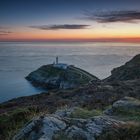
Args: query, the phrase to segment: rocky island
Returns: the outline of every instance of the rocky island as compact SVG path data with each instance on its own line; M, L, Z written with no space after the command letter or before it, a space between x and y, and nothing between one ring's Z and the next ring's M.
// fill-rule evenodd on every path
M0 104L0 139L5 140L24 140L22 139L31 140L139 140L140 138L140 72L140 53L131 60L124 65L120 67L113 70L111 76L103 80L99 80L99 79L93 76L87 75L85 71L80 71L81 75L77 74L77 70L72 72L73 78L69 77L71 79L64 78L68 73L63 69L59 68L55 68L56 72L52 71L53 67L49 65L41 67L36 71L32 73L26 78L38 86L42 85L48 88L48 83L52 83L50 87L58 90L49 90L46 94L46 92L41 93L41 94L24 97L17 98ZM48 73L50 69L53 74L50 81ZM71 65L68 69L68 71L75 67ZM85 80L81 82L81 77L84 77ZM77 77L79 82L77 83Z
M37 70L30 73L26 78L28 80L35 86L37 86L49 89L67 89L76 88L83 85L88 84L90 82L99 81L99 79L91 74L83 70L72 65L69 65L61 63L55 63L57 64L52 64L43 66L38 69Z

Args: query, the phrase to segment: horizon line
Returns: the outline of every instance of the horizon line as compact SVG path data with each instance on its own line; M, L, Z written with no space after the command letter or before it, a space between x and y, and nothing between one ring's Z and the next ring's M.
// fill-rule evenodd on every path
M137 38L88 38L90 39L85 38L73 39L74 38L62 39L6 39L0 40L0 42L124 42L128 43L126 42L130 43L128 42L132 43L130 42L135 43L140 43L140 37L135 37Z

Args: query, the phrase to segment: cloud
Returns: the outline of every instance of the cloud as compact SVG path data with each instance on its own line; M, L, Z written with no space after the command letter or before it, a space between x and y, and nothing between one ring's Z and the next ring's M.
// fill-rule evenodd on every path
M0 36L12 34L10 33L14 33L11 31L9 31L9 27L0 26Z
M2 31L4 30L1 31L0 29L0 33L3 34L9 34L14 32L8 31Z
M91 25L74 24L64 24L62 25L48 25L34 26L30 26L28 27L38 29L45 30L54 30L67 29L85 29L89 26Z
M0 30L0 36L3 36L8 35L14 32L8 31Z
M105 12L97 13L93 13L89 11L87 11L84 13L85 19L94 20L100 23L119 22L125 22L134 23L138 22L139 19L140 21L140 11L117 11Z
M0 33L0 36L4 36L9 34Z

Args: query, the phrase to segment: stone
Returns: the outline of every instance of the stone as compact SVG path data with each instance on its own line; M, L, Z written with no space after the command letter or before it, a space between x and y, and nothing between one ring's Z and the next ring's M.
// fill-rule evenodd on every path
M54 137L59 135L62 132L68 138L75 140L95 140L97 136L99 136L106 130L111 129L115 126L118 127L126 123L124 123L124 122L112 119L106 116L102 116L94 117L90 119L80 119L65 117L60 116L56 115L57 113L56 114L48 115L44 116L41 121L41 125L42 124L38 131L35 131L35 125L37 128L38 124L37 125L36 121L40 121L40 118L37 119L39 120L34 120L22 129L13 139L14 140L20 140L26 137L26 139L31 140L35 140L33 139L40 140L53 140Z
M117 114L121 113L125 114L123 113L129 113L130 115L132 114L139 113L140 115L140 100L137 99L132 97L125 97L119 100L114 103L113 104L111 108L104 111L105 114L109 115L113 115L113 114L117 115Z

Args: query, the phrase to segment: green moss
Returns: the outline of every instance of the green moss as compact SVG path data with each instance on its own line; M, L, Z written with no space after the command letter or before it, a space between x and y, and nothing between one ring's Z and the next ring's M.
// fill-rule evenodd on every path
M80 118L85 119L90 118L96 116L98 116L102 114L102 111L100 110L89 110L82 108L78 108L73 112L72 113L70 116L70 117L75 118Z
M108 106L103 107L103 110L107 110L112 108L112 105L108 105Z
M119 118L123 118L121 119L128 121L126 120L140 121L140 110L138 109L126 109L119 107L121 108L118 108L114 111L114 115L118 116Z

